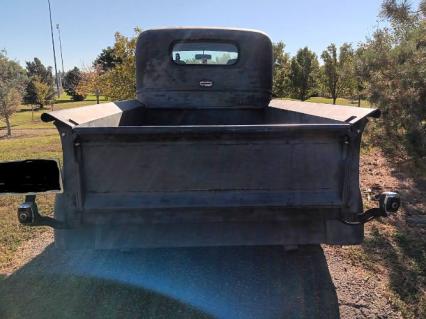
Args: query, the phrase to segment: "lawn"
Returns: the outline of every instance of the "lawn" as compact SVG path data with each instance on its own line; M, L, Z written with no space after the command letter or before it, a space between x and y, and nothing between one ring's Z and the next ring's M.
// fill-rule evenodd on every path
M62 153L59 136L55 127L51 122L47 123L41 121L40 117L42 113L52 111L50 106L32 112L31 106L26 105L22 105L16 113L11 117L12 131L12 136L8 138L5 137L6 131L6 127L4 122L0 120L0 161L5 161L35 158L48 158L62 160ZM12 262L13 254L22 242L32 238L45 231L51 231L44 227L31 228L22 226L17 222L16 212L18 205L23 202L25 196L2 196L0 199L0 270ZM83 101L75 102L71 100L68 96L63 95L53 104L53 110L58 110L96 104L96 97L90 96ZM51 214L53 210L54 195L50 194L38 195L37 201L41 212L45 214ZM100 102L106 102L103 97Z
M358 107L358 102L359 101L350 99L344 98L340 98L336 99L336 104L339 105L351 106ZM333 101L332 98L324 97L312 97L308 99L307 98L306 102L332 104ZM370 103L366 100L361 100L361 107L371 107ZM298 101L297 99L289 98L278 98L280 99L289 100L293 100Z
M358 101L344 98L339 98L336 100L336 104L341 105L354 106L358 106ZM307 100L307 102L320 103L325 103L332 104L332 100L331 98L321 97L312 97ZM361 100L361 107L370 107L370 104L365 100Z
M30 105L22 105L15 114L11 118L12 131L27 129L32 129L55 128L51 123L45 123L41 121L40 117L42 113L51 111L90 105L95 104L96 100L95 96L88 96L84 101L80 101L76 102L70 99L70 97L66 95L61 95L58 100L56 100L52 107L50 105L46 106L42 109L36 109L33 113ZM0 136L5 134L6 125L4 121L0 120ZM105 98L101 97L101 103L106 102Z

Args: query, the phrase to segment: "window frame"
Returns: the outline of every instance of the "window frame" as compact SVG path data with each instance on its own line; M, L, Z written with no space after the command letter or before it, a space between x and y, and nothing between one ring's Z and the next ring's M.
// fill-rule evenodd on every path
M169 50L169 55L170 61L173 65L181 67L219 67L217 68L223 67L228 68L235 67L239 62L241 58L241 52L240 47L237 41L228 40L214 39L182 39L178 40L174 40L170 45ZM219 43L230 44L235 46L237 50L237 57L235 62L231 64L201 64L203 63L197 64L179 64L175 62L173 55L173 49L177 43L200 43L202 42L206 42Z

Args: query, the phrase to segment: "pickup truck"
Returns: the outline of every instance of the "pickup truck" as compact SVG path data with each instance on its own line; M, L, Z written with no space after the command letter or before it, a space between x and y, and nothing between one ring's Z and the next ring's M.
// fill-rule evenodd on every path
M59 131L63 152L62 168L47 160L30 160L0 164L0 192L27 194L25 202L17 209L20 222L30 226L54 226L56 246L63 248L123 249L145 247L247 245L359 244L363 241L364 222L394 212L399 208L399 195L390 192L378 195L379 206L364 212L359 183L359 157L361 137L368 118L381 115L377 109L302 102L282 99L271 100L273 59L271 41L266 34L254 30L207 28L165 28L144 31L139 36L136 49L136 99L43 113L42 121L52 121ZM36 192L57 191L54 217L43 216L37 209Z

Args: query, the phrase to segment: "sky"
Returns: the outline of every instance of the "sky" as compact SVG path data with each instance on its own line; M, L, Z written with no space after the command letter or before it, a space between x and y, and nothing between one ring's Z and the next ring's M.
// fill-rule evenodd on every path
M274 42L283 41L286 46L286 51L293 55L302 47L307 46L319 55L332 41L338 45L347 42L356 44L362 41L378 27L386 24L378 18L381 0L292 0L265 0L261 1L251 0L218 1L208 0L157 0L153 1L141 0L51 0L53 24L58 63L60 69L59 39L55 24L60 23L65 72L74 67L89 66L103 48L113 45L115 31L128 36L133 35L133 28L137 26L146 29L168 26L218 26L257 29L266 32ZM48 5L47 0L0 0L0 50L5 49L9 58L15 59L23 65L35 57L40 58L44 64L53 66L53 57L50 30ZM417 4L420 0L413 0L412 3Z

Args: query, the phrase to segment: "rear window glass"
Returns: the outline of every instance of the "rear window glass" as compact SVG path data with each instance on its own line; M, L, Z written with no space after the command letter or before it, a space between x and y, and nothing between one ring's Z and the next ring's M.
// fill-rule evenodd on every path
M172 58L176 64L189 65L231 65L236 63L239 55L237 46L231 43L209 42L180 42L173 45Z

